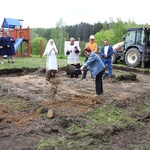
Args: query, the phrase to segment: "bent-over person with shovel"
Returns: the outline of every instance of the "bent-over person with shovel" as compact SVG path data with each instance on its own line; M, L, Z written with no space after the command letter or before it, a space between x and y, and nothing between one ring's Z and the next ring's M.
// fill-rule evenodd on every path
M80 69L83 71L86 68L88 68L91 73L94 78L95 76L95 86L96 94L93 96L97 97L95 96L99 96L103 93L103 89L102 76L105 70L105 66L104 64L98 55L90 51L92 50L88 47L84 49L84 53L87 58L88 56L88 59Z

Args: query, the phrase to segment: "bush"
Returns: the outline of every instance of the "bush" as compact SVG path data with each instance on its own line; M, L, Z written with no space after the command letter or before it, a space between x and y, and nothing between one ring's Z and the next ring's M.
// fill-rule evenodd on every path
M44 38L40 37L35 37L31 42L31 54L34 55L39 55L40 53L40 41L42 41L42 54L44 52L47 42L48 41Z

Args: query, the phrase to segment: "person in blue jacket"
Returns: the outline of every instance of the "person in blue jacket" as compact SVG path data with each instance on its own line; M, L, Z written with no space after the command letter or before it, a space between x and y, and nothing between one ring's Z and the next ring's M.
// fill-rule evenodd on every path
M104 45L101 49L101 52L100 53L102 57L102 60L106 67L107 64L108 69L108 73L109 77L112 77L112 64L111 57L114 51L112 46L110 45L109 44L108 39L105 39L104 41ZM105 77L106 73L104 71L103 77Z
M105 70L105 66L104 64L98 55L90 51L92 50L88 47L87 46L84 50L84 53L87 58L88 56L88 59L80 69L83 71L85 69L89 69L89 70L91 73L94 78L95 76L95 86L96 94L93 96L100 96L103 92L102 76Z
M5 40L6 44L5 43L6 46L5 51L5 55L7 55L8 63L12 62L13 63L14 63L14 59L15 51L14 45L15 41L12 36L11 36L9 32L8 31L6 38L5 36Z

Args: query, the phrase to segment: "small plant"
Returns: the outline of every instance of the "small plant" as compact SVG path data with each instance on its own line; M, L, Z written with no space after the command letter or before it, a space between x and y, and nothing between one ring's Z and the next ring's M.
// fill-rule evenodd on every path
M6 103L6 105L13 109L14 110L18 110L18 111L22 109L24 104L19 100L8 100Z
M46 147L48 147L52 145L53 141L52 141L49 139L43 140L45 139L41 139L38 144L37 150L42 150Z

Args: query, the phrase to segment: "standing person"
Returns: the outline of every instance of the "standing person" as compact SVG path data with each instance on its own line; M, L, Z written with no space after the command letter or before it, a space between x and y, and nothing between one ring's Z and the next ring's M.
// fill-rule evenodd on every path
M12 38L9 32L7 32L7 36L5 37L6 45L5 51L5 55L7 55L8 63L12 62L13 64L14 62L15 48L14 47L15 39L14 41L13 36Z
M105 39L104 42L104 46L102 48L100 53L102 57L102 60L106 67L107 64L108 68L108 73L109 77L112 77L112 64L111 57L113 53L113 49L111 45L109 45L108 39ZM104 71L103 78L104 76L105 78L106 74Z
M84 53L87 58L88 56L88 59L80 69L83 70L87 68L89 69L93 77L95 77L95 86L96 94L93 96L99 96L103 93L103 89L102 76L105 70L105 66L104 64L98 55L90 51L92 50L88 47L84 49Z
M96 43L95 44L95 39L94 35L91 35L89 38L89 42L87 43L85 47L89 47L91 50L91 52L97 53L98 51L98 47Z
M77 70L73 71L75 72L70 72L68 69L68 71L66 70L68 76L72 78L73 77L75 76L77 79L78 75L82 74L81 73L80 68L80 64L79 55L81 50L79 46L80 45L75 44L75 40L72 36L70 39L70 43L67 47L66 45L65 53L67 56L67 64L68 64L67 66L71 65L76 67Z
M98 51L98 47L96 43L95 44L95 39L94 35L91 35L89 39L89 41L85 46L85 48L88 47L90 48L92 52L97 53ZM83 71L82 79L85 79L87 74L88 69L87 71L87 69ZM88 57L86 57L85 62L87 61ZM93 78L93 77L92 76L92 78Z
M0 35L0 64L3 64L3 58L5 45L5 38L1 36L1 33Z
M56 49L55 41L54 43L53 39L50 39L47 44L44 52L43 56L47 55L46 66L46 80L49 81L50 79L50 77L55 77L56 74L58 70L57 59L56 55L58 52L57 47Z

